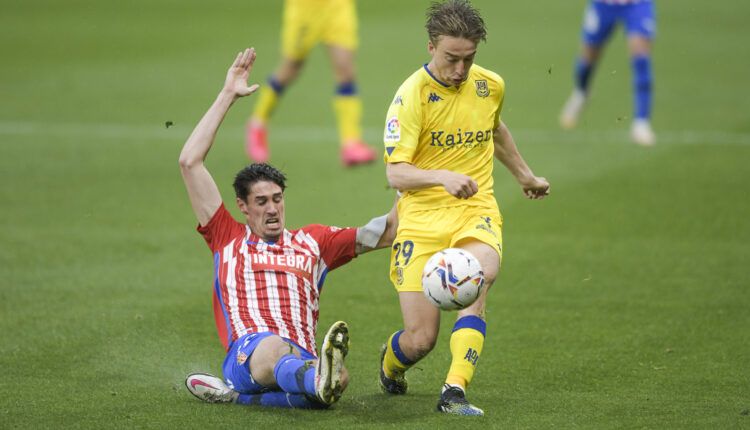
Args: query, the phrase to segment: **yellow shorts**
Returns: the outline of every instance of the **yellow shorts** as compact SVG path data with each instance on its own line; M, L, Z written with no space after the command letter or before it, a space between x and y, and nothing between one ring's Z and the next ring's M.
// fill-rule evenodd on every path
M428 259L436 252L454 246L465 239L472 238L487 244L495 249L502 261L502 217L498 210L471 206L457 206L445 208L412 212L403 215L399 213L399 225L397 235L391 250L390 269L390 279L398 292L422 291L422 271Z
M315 46L319 43L336 46L351 50L356 50L358 44L357 31L358 24L354 0L286 0L283 15L282 38L282 55L288 58L296 60L304 59Z

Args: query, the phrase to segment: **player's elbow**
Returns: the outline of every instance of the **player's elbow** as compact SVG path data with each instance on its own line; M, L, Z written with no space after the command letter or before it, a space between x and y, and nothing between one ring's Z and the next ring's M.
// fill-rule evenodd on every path
M401 191L401 187L403 186L402 176L400 173L401 167L397 164L392 164L390 163L386 165L386 177L388 184L390 188L395 189Z
M180 155L178 162L179 166L182 171L189 170L200 164L203 161L195 157L191 157L188 153L183 152Z
M387 175L387 181L390 188L395 189L400 191L398 179L390 175Z

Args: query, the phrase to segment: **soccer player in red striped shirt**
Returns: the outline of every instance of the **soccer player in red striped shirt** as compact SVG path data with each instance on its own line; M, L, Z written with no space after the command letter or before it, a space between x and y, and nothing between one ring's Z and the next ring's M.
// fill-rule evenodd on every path
M346 323L339 321L329 328L317 357L315 339L319 308L319 294L327 273L362 253L391 245L397 224L395 209L359 228L340 228L321 225L309 225L296 230L286 230L284 223L284 202L285 176L269 164L253 164L239 171L234 182L237 203L245 218L245 223L236 222L224 206L217 186L205 166L204 161L224 117L235 101L256 91L257 85L247 86L247 80L255 59L255 50L247 49L238 55L228 72L224 87L184 145L179 162L192 207L199 221L198 229L214 255L214 313L219 335L228 352L222 368L224 379L199 373L189 375L185 383L189 391L204 401L302 408L328 407L339 399L348 382L344 359L348 351L349 334Z

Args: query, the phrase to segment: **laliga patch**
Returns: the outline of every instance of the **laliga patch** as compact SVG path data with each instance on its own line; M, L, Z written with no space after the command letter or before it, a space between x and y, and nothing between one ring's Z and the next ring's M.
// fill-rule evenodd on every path
M400 139L400 124L398 118L395 116L387 120L385 129L384 138L384 142L398 142Z
M476 80L475 83L477 96L484 98L488 96L489 96L490 90L489 92L488 84L486 80Z

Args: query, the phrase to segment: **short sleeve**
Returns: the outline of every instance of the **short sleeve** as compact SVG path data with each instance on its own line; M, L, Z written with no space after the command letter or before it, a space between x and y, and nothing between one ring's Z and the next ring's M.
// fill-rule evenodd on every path
M418 144L422 126L422 108L418 89L408 90L402 86L395 96L387 113L384 134L384 143L385 147L384 162L389 163L406 162L411 163Z
M315 239L319 247L321 257L330 271L342 265L347 263L356 257L356 228L343 228L320 225L311 225L303 228L303 230Z
M244 232L244 225L236 221L231 215L222 203L206 225L204 226L198 225L197 230L203 237L213 253L230 241L239 234Z

